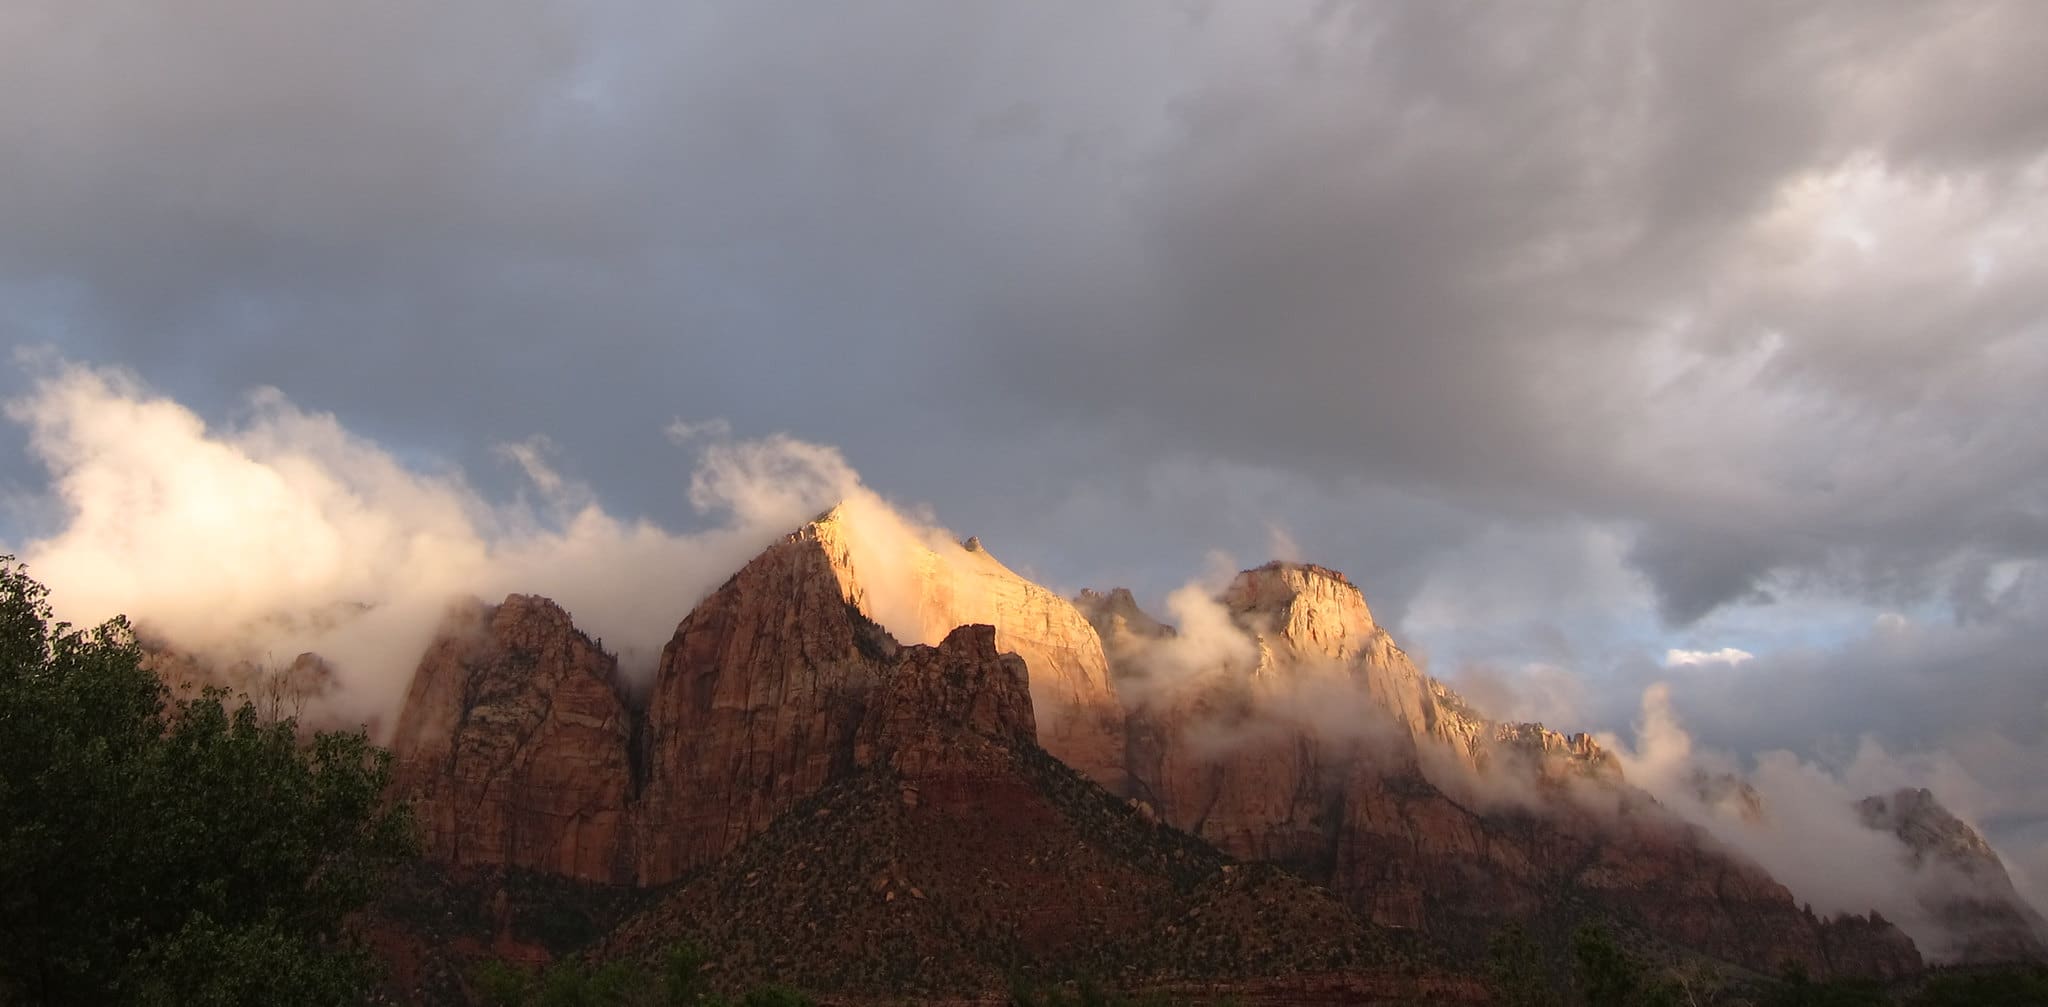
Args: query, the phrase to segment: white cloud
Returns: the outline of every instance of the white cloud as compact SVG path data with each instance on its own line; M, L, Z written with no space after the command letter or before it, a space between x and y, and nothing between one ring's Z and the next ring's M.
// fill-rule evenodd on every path
M448 601L472 594L492 601L514 591L550 595L617 653L629 675L646 675L677 622L700 597L767 544L835 502L861 490L858 476L835 449L784 436L704 442L691 480L690 501L716 523L687 535L608 513L550 463L544 437L502 445L499 452L519 464L550 505L550 513L484 499L456 471L419 472L326 415L301 411L273 389L256 393L246 422L213 429L182 404L152 394L126 373L58 364L6 412L30 430L30 450L49 470L63 526L46 537L9 545L50 588L61 617L85 624L124 612L178 648L216 658L267 660L313 650L334 664L341 687L330 715L344 721L389 717Z
M1736 665L1755 659L1755 655L1739 648L1725 647L1711 651L1703 650L1671 649L1666 652L1664 663L1666 667L1693 667L1717 664Z

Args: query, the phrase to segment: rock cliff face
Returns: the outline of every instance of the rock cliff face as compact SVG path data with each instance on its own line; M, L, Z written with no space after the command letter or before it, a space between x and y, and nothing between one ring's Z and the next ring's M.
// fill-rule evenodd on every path
M413 796L430 857L460 866L519 866L591 881L618 881L630 875L630 717L617 689L615 661L572 625L568 614L546 599L513 594L498 606L468 605L453 611L417 670L392 743L400 788Z
M1180 827L1241 858L1276 863L1325 886L1358 918L1342 924L1289 881L1239 908L1280 905L1355 936L1359 918L1474 952L1500 921L1563 913L1615 915L1669 941L1765 970L1790 957L1815 973L1896 974L1918 966L1913 948L1882 920L1817 921L1763 872L1728 855L1621 781L1618 764L1587 737L1486 720L1406 658L1343 576L1319 567L1275 563L1241 575L1220 600L1247 637L1239 659L1164 687L1148 681L1126 716L1117 703L1103 640L1123 665L1174 634L1121 593L1082 596L1078 608L1013 574L972 542L950 555L933 544L870 536L853 516L834 511L771 546L700 603L676 628L645 697L626 698L613 661L549 601L521 596L456 611L418 669L394 740L403 788L416 797L433 858L459 867L522 868L594 882L651 887L693 877L681 914L698 925L747 905L767 866L792 872L790 899L836 882L817 866L843 854L878 872L898 898L949 905L930 933L974 933L994 957L957 961L962 976L1012 955L1067 954L1129 928L1173 927L1159 947L1117 946L1116 953L1185 963L1186 941L1220 939L1192 884L1235 906L1235 887L1187 873L1216 854L1154 823ZM819 812L868 822L884 839L790 823ZM845 903L850 934L902 915L857 901ZM1350 937L1306 960L1273 951L1289 968L1348 960L1358 949ZM1009 877L1039 869L1058 894L1024 899ZM877 620L885 614L931 637L904 647ZM911 854L945 860L914 883Z
M989 745L1012 751L1036 744L1036 728L1026 666L1020 657L998 651L994 626L966 625L957 628L936 647L906 647L882 673L856 735L854 762L863 767L882 764L912 777L971 761L974 749Z
M644 731L648 777L642 801L639 881L662 884L718 857L764 827L792 804L851 767L855 736L883 667L895 657L896 643L846 599L831 547L813 524L768 549L705 599L683 620L661 658L648 706Z
M1622 782L1619 764L1588 737L1487 721L1452 692L1421 673L1372 617L1357 589L1336 572L1309 565L1273 564L1240 574L1220 600L1256 645L1256 663L1195 676L1129 712L1132 790L1166 821L1196 833L1236 856L1275 861L1327 886L1373 923L1419 931L1472 950L1502 921L1556 914L1561 902L1624 918L1661 938L1767 971L1789 958L1820 975L1849 969L1894 976L1919 967L1910 942L1883 921L1823 923L1797 907L1787 890ZM1107 601L1115 594L1084 598L1115 653L1143 645L1145 622Z
M859 606L865 614L911 642L936 644L959 625L986 624L995 627L998 648L1022 657L1030 671L1030 688L1036 710L1040 744L1061 760L1114 792L1123 790L1123 711L1109 678L1108 663L1094 627L1069 601L1009 570L973 538L961 544L924 540L886 525L890 519L875 516L868 507L854 501L826 513L804 531L824 546L843 597Z
M966 571L938 564L935 552L904 568L916 572L910 584L931 627L958 617L932 648L903 650L863 609L880 589L863 580L856 564L871 547L837 510L808 525L757 558L686 617L662 658L646 719L647 782L639 879L660 884L725 853L800 799L850 771L878 742L883 727L865 720L873 708L895 708L899 736L916 710L900 693L910 682L934 689L936 680L914 673L941 659L956 661L954 685L966 689L968 671L995 676L997 667L968 653L970 645L1014 653L1026 670L1027 712L1044 700L1054 713L1035 725L1038 743L1107 777L1121 774L1121 758L1099 752L1105 740L1120 741L1119 720L1094 716L1114 697L1107 690L1106 662L1092 628L1070 605L985 558ZM989 624L991 637L957 635L959 625ZM1014 713L1017 696L988 698Z
M1034 745L1033 713L1022 660L998 651L992 626L959 627L937 647L902 647L870 693L855 735L852 768L613 933L604 953L642 956L684 936L703 945L721 965L717 981L740 986L767 980L896 1000L960 997L979 1002L1015 981L1061 982L1084 976L1123 982L1208 981L1324 972L1382 965L1381 951L1365 928L1328 894L1272 868L1232 865L1212 848L1144 817ZM1386 1001L1414 1002L1418 979L1387 974ZM1472 983L1435 988L1445 1001L1482 999Z
M1858 810L1866 826L1895 834L1904 842L1924 884L1916 898L1949 935L1951 946L1941 949L1944 957L1964 964L2048 961L2048 920L2017 893L1999 856L1974 828L1952 814L1926 789L1901 789L1888 795L1874 795L1858 803Z
M886 752L892 758L937 758L919 739L935 711L968 694L978 715L1032 741L1035 674L1023 658L999 654L1002 627L949 631L935 647L902 647L859 608L865 595L853 571L848 531L829 516L776 543L701 602L677 627L643 705L630 707L617 686L615 665L550 602L516 595L497 608L469 607L452 618L417 670L393 746L401 761L401 784L416 798L434 858L453 865L522 867L612 884L662 884L718 859L800 801ZM985 572L994 611L1011 617L1015 637L1052 669L1095 667L1093 680L1106 685L1106 665L1091 627L1068 605L1044 606L1042 588L1012 589L1007 571Z

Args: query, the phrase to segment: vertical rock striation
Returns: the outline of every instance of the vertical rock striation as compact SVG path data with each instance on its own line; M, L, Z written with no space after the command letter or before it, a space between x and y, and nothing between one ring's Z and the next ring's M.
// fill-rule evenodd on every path
M632 782L629 754L631 719L617 689L616 662L573 626L567 613L546 599L514 594L498 606L466 605L453 610L416 672L392 742L400 787L414 798L429 856L458 866L523 867L601 883L631 880L629 805Z

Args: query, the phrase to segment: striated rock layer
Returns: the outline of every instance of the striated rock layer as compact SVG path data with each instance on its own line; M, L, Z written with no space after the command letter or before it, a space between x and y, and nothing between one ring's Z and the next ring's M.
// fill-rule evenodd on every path
M1909 940L1882 920L1821 921L1797 906L1787 889L1623 783L1618 763L1587 736L1486 721L1453 692L1422 674L1373 618L1360 593L1340 574L1318 566L1276 563L1240 574L1220 600L1255 645L1255 658L1146 691L1146 702L1129 712L1131 789L1161 816L1236 855L1278 863L1326 885L1373 923L1421 931L1472 951L1503 921L1556 915L1561 906L1625 919L1660 938L1762 971L1793 960L1815 974L1900 975L1921 964ZM1083 597L1112 653L1134 655L1161 632L1113 594Z
M846 599L827 547L814 524L771 547L700 603L681 624L662 655L646 714L645 748L648 771L641 818L640 882L659 885L714 859L757 832L794 803L852 768L855 739L869 698L897 650L893 640Z

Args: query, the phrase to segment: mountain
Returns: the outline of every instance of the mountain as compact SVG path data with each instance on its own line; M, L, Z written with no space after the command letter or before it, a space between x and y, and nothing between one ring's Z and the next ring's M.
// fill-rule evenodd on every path
M734 984L771 977L843 992L989 993L1016 976L1054 981L1090 975L1157 988L1229 988L1301 1002L1476 996L1450 963L1471 963L1500 922L1527 919L1560 933L1584 918L1616 920L1639 942L1770 971L1789 958L1816 974L1898 975L1919 967L1912 944L1881 918L1817 921L1761 870L1733 857L1623 782L1618 763L1588 737L1487 720L1409 661L1341 573L1280 563L1242 573L1216 602L1235 642L1210 662L1188 660L1207 640L1146 617L1126 591L1063 600L998 563L979 543L929 539L842 506L769 546L681 618L645 690L627 688L615 662L549 600L521 595L455 608L417 668L392 744L440 874L415 879L378 938L417 975L439 969L441 989L459 988L459 968L418 965L435 945L541 958L595 940L606 954L639 954L675 938L706 943ZM1177 664L1154 661L1161 646L1181 647Z
M1129 715L1132 790L1167 822L1199 835L1234 856L1274 862L1327 887L1372 923L1422 932L1470 955L1504 921L1596 916L1616 919L1673 944L1765 972L1790 959L1814 974L1905 975L1921 965L1909 939L1881 919L1818 920L1798 906L1786 888L1623 782L1618 763L1586 735L1565 736L1536 725L1488 722L1452 691L1422 673L1376 622L1358 589L1339 573L1315 565L1275 563L1239 574L1218 600L1250 645L1241 657L1165 682L1142 667L1117 675L1149 683ZM1081 598L1121 661L1145 663L1145 642L1168 639L1113 591Z
M1954 944L1946 957L1961 964L2048 961L2048 921L2018 894L1999 856L1975 829L1951 813L1926 789L1904 788L1887 795L1874 795L1858 802L1857 809L1867 827L1896 834L1905 845L1923 883L1916 895L1922 906L1944 927Z
M615 665L549 601L521 596L455 611L417 672L398 736L403 785L416 799L434 860L452 868L445 879L416 879L381 912L375 937L412 989L461 996L461 955L544 956L599 919L606 954L637 955L682 939L707 947L733 986L774 979L842 992L984 995L1020 977L1053 983L1091 975L1127 983L1297 981L1339 995L1410 997L1425 987L1453 1001L1479 997L1478 987L1441 970L1391 970L1387 945L1330 895L1270 866L1236 864L1210 846L1141 813L1040 748L1027 663L998 649L994 626L959 626L936 646L902 646L844 597L819 525L810 525L768 549L697 606L679 625L644 704L634 708L618 689ZM677 882L657 903L613 928L619 889ZM584 889L547 887L547 875L596 883Z
M965 626L934 647L906 646L892 656L856 727L852 769L617 930L606 944L605 955L648 955L680 937L699 941L720 962L721 976L739 986L774 979L851 994L930 997L1001 990L1020 978L1050 983L1087 975L1132 984L1327 973L1384 964L1388 955L1367 929L1329 895L1271 867L1236 865L1207 845L1145 817L1038 748L1023 660L998 651L993 626Z

